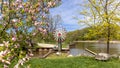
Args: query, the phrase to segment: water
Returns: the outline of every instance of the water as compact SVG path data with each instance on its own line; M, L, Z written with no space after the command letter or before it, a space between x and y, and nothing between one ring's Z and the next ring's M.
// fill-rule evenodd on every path
M89 53L85 51L85 48L87 48L97 53L103 52L106 53L107 51L107 47L106 43L102 43L92 42L78 42L80 43L76 43L75 47L74 47L70 49L70 53L75 56L80 54L87 53ZM120 54L120 43L111 43L110 46L110 54Z

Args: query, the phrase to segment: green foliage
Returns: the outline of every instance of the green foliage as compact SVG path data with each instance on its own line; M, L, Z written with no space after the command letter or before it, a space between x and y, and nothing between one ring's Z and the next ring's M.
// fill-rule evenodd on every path
M66 39L65 42L69 44L71 42L81 40L88 40L88 39L84 37L88 32L90 28L85 28L81 30L72 31L67 33Z
M2 26L4 25L0 24L0 29L4 27Z
M70 32L67 33L66 43L69 43L73 41L86 40L99 40L104 39L104 41L107 36L107 30L106 26L109 26L105 23L102 24L98 25L93 25L92 27L88 27L83 29ZM119 34L120 30L120 26L117 24L110 24L110 32L111 36L110 39L113 40L120 40L120 32Z
M120 27L119 22L119 18L120 20L119 13L120 15L119 10L120 2L116 0L86 0L82 1L84 2L82 5L82 9L84 9L80 11L80 15L82 15L81 17L83 18L79 19L78 17L78 23L81 25L85 24L86 25L92 29L89 29L89 31L85 36L86 39L91 40L97 39L98 40L102 38L104 38L108 41L110 40L108 39L113 40L118 40L120 38L119 33L120 32L119 29L120 31L119 25ZM113 9L110 8L112 7Z
M5 47L1 47L0 45L0 51L6 50L5 49Z

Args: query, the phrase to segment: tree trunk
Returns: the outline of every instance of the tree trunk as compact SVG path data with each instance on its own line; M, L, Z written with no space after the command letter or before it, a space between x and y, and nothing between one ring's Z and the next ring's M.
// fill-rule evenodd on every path
M107 24L108 22L107 31L108 29L107 34L107 52L109 55L109 51L110 39L110 22L108 16L108 9L107 8L108 4L108 0L106 0L105 11L106 16L107 14L106 19Z

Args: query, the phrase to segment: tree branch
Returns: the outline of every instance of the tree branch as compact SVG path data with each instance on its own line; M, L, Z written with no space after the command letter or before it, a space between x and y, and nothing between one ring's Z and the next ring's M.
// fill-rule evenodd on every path
M101 14L97 8L92 2L91 0L88 0L91 4L96 10L100 16L101 16L103 20L105 20L103 16Z

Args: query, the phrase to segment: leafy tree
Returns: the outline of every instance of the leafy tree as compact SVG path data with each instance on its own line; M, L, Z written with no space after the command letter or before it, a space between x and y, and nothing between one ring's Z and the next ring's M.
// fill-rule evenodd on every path
M107 41L107 53L109 53L109 43L111 35L115 32L111 32L113 31L118 32L114 34L116 34L120 31L116 29L119 27L116 28L115 26L114 29L112 25L116 25L119 26L120 16L119 17L120 11L119 13L120 5L120 1L116 0L85 0L84 4L83 7L84 5L84 10L80 12L82 13L79 14L83 15L83 19L82 17L81 20L78 21L81 23L83 23L89 26L93 27L93 29L94 29L92 34L93 34L94 37L94 34L98 34L101 30L104 31L107 30L105 33L105 37ZM100 26L101 24L101 27L100 28L96 26ZM103 33L105 32L103 32L101 32ZM116 30L118 31L115 31ZM97 32L94 32L95 31Z
M103 40L102 41L106 40L105 37L107 37L107 32L106 31L108 30L102 27L105 27L105 24L102 25L96 26L96 28L94 27L95 28L91 27L87 27L80 30L78 30L67 32L67 37L65 42L68 43L75 41L78 41L83 40L81 41L86 40L101 40L99 41ZM120 34L116 31L120 30L120 29L119 25L115 24L111 24L111 34L110 39L113 40L120 40ZM98 32L96 31L99 30Z

